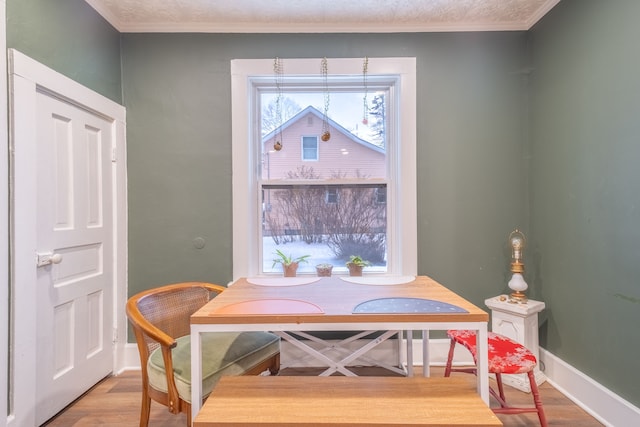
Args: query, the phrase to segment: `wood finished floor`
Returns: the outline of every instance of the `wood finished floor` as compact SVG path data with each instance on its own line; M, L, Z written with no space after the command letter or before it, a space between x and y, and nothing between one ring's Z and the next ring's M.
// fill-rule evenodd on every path
M113 376L104 380L45 425L52 427L115 426L121 427L138 426L139 418L141 380L139 371L130 371L117 376ZM582 427L603 426L600 423L546 382L540 386L541 396L549 426L578 426ZM173 415L160 405L152 401L150 427L186 427L186 418L184 414ZM522 414L520 415L497 415L506 427L540 426L536 414ZM531 395L505 385L505 394L512 405L529 406L532 402ZM379 368L358 368L358 375L396 375ZM315 375L317 370L307 368L303 369L285 369L280 375ZM433 367L431 376L441 376L443 372L442 368ZM472 382L476 380L472 375L461 373L453 373L468 378ZM416 374L421 374L418 367Z

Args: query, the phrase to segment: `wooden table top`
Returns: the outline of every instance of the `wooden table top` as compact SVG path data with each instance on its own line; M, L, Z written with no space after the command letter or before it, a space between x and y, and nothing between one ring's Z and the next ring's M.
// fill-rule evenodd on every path
M318 278L314 277L302 278L270 278L264 281L272 285L255 284L259 279L239 279L195 313L191 318L191 324L259 324L342 323L427 322L488 322L489 314L427 276L418 276L408 283L388 285L351 283L338 276ZM354 313L354 308L364 302L382 298L399 299L416 299L434 301L453 305L467 312L432 312Z
M339 426L343 427L368 426L388 427L409 426L502 426L501 422L478 396L473 385L466 378L382 377L355 377L332 376L327 377L287 376L264 377L248 376L222 377L194 421L194 427L233 426Z

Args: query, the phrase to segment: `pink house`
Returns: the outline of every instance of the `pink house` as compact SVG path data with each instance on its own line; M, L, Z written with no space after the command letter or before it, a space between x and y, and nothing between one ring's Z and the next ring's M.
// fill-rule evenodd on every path
M263 159L262 178L266 181L263 190L263 233L277 238L281 236L299 236L308 243L326 238L327 234L344 234L345 218L352 218L345 223L350 227L348 233L367 234L384 230L386 222L386 185L379 180L386 178L385 150L358 137L333 120L328 121L330 136L329 141L322 141L323 127L323 114L310 105L282 125L281 129L277 129L263 138ZM308 187L302 186L294 190L285 186L290 180L323 180L321 185ZM356 188L344 181L358 178L360 186ZM362 187L362 179L377 179L370 186ZM278 140L281 144L280 151L273 148ZM331 178L340 178L342 181L331 182Z
M338 174L343 178L365 177L370 178L382 178L386 177L385 168L385 150L358 137L350 132L333 120L329 119L329 129L331 136L328 142L322 141L321 136L323 132L323 114L312 106L308 106L282 125L280 130L276 130L263 137L263 161L262 178L266 180L276 180L287 179L290 172L294 172L301 167L312 168L315 176L320 179L328 179ZM282 147L279 152L274 149L275 141L281 141Z

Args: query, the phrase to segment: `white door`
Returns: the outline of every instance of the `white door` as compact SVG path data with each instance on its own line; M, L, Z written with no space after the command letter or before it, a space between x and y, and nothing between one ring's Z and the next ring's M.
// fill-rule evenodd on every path
M13 397L9 426L39 426L114 370L115 337L113 329L126 327L122 313L124 292L115 284L125 282L126 224L124 191L126 178L124 156L124 108L14 50L9 50L10 70L12 177L11 223L12 277L12 371L10 375L10 392Z
M93 113L55 98L47 93L37 92L37 145L37 259L37 346L36 422L40 424L55 414L112 371L113 363L112 332L113 236L111 175L111 123Z

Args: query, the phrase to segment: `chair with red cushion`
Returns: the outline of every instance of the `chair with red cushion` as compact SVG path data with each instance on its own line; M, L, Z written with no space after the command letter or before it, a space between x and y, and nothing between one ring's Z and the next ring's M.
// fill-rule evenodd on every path
M489 373L495 374L499 392L490 387L490 394L500 403L500 408L492 408L493 412L499 414L517 414L533 412L537 413L542 427L547 427L547 422L534 375L534 369L537 363L536 357L525 347L505 336L488 331L488 367ZM501 374L527 374L529 380L535 407L513 407L508 405L505 398ZM456 343L464 346L470 351L476 364L477 364L476 332L467 330L448 330L447 334L451 340L447 363L445 370L445 377L449 377L452 372L464 372L477 374L477 368L452 368L452 362Z

